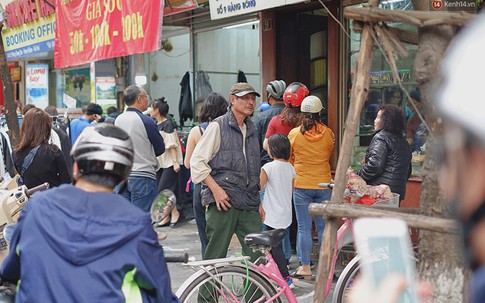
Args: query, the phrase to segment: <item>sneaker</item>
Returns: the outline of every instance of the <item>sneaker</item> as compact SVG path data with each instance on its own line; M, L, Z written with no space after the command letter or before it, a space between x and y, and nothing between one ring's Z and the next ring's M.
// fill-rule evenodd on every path
M294 289L295 287L293 283L293 278L292 280L291 276L289 276L285 278L285 280L290 289Z

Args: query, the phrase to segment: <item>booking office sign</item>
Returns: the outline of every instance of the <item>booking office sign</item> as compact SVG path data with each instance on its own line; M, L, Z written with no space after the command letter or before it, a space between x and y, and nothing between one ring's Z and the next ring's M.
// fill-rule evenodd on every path
M13 61L25 57L29 57L53 51L54 50L55 32L55 28L56 22L54 13L45 17L36 19L36 20L13 27L7 29L2 32L2 36L5 49L6 59L9 61Z

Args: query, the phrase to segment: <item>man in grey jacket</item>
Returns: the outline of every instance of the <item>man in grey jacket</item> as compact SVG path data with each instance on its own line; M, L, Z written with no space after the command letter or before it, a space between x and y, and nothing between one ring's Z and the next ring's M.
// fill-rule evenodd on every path
M123 95L124 101L127 106L127 110L116 118L115 125L121 128L128 133L132 140L135 152L134 163L125 188L118 188L118 191L135 205L148 212L150 210L151 204L157 193L157 187L156 172L159 168L158 162L156 157L164 153L165 147L163 139L154 121L143 113L148 107L148 96L146 91L141 87L134 85L130 85L124 90Z

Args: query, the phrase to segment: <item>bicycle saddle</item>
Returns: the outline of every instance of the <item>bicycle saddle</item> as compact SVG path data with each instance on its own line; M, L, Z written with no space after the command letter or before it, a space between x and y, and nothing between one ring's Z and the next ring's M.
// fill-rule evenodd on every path
M247 245L267 245L273 247L277 246L285 236L286 234L286 230L284 229L273 229L275 230L264 231L256 233L252 233L245 236L244 240Z

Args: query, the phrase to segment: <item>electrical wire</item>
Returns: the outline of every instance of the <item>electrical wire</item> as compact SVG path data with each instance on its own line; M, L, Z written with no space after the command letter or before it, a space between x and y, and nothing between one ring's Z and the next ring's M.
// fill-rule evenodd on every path
M337 22L342 30L350 40L356 41L360 41L357 39L355 39L351 37L351 36L340 21L334 16L328 8L322 1L323 0L318 0L320 3L335 22Z

